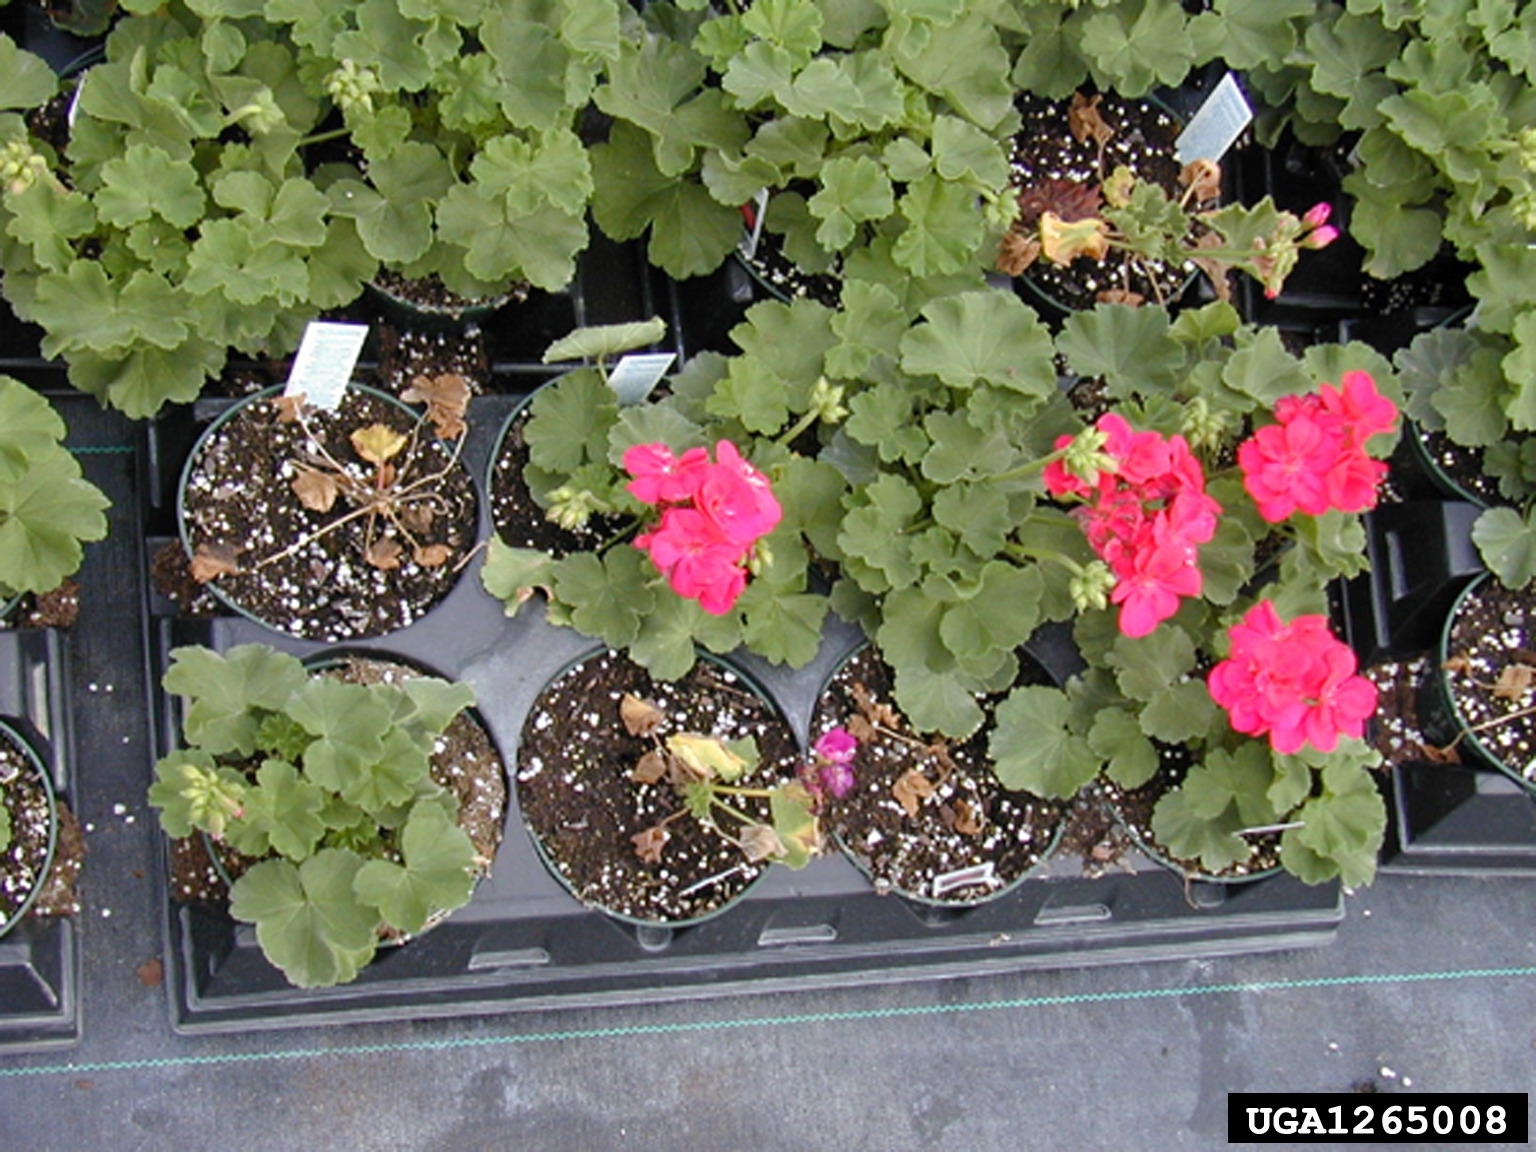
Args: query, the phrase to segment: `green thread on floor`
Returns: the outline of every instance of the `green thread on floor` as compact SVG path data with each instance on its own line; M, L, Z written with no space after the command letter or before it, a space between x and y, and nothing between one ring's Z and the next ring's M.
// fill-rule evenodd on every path
M1536 966L1417 973L1371 974L1038 996L954 1004L909 1006L686 1022L619 1026L483 1037L469 1037L260 1052L62 1064L32 1067L0 1068L0 1079L32 1076L127 1071L286 1060L330 1056L435 1051L571 1040L624 1038L745 1028L845 1022L954 1013L1121 1002L1223 994L1510 977L1536 977Z
M70 452L79 455L131 454L135 450L133 445L65 445Z

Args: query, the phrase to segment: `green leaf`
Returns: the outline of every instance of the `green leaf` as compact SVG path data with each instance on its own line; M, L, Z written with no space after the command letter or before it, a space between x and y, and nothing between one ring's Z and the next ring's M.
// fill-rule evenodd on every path
M970 388L981 380L1045 400L1057 387L1050 336L1033 312L1011 293L987 291L965 293L935 300L922 309L923 322L907 333L900 342L902 369L914 375L933 375L954 388Z
M1086 738L1070 732L1071 705L1064 691L1044 686L1016 687L997 708L988 747L996 776L1005 787L1051 798L1070 798L1094 777L1103 763Z
M221 835L233 813L237 811L247 789L247 781L243 775L230 768L219 766L211 755L197 750L176 750L155 764L155 781L148 790L148 801L160 812L160 824L167 835L176 838L189 837L197 828Z
M1443 218L1434 209L1406 207L1395 196L1374 191L1355 172L1345 178L1344 191L1356 198L1350 218L1350 234L1370 253L1364 267L1367 273L1380 279L1389 279L1422 266L1439 252L1443 239Z
M1522 588L1536 579L1536 509L1524 515L1512 508L1497 507L1483 510L1473 525L1472 538L1483 561L1504 586L1514 589Z
M270 849L295 862L302 862L314 852L326 830L320 814L325 804L325 793L317 786L301 777L293 764L268 758L257 771L256 787L245 790L243 813L230 824L229 838L238 851L251 856L263 856Z
M9 376L0 375L0 485L21 479L30 461L47 459L57 453L59 443L66 434L66 425L45 398Z
M826 374L835 379L860 379L879 357L891 354L909 324L896 295L884 286L857 280L849 280L844 283L841 298L842 307L831 317L831 329L842 342L827 351L825 359Z
M659 343L666 335L667 323L658 316L645 321L583 327L552 343L543 354L542 362L547 364L580 359L603 359Z
M469 837L437 803L426 801L414 805L400 835L401 864L385 860L370 860L358 870L352 885L359 901L377 910L385 923L408 935L420 932L434 913L454 910L468 902L474 886L475 849Z
M975 11L947 25L933 27L924 44L902 44L892 51L899 71L914 83L948 102L961 115L987 131L999 127L1012 110L1013 90L1009 81L1010 63L997 30L990 19Z
M1103 760L1105 773L1117 784L1126 789L1138 787L1152 778L1159 766L1159 756L1156 748L1144 733L1136 716L1121 708L1107 708L1097 712L1087 736L1088 743L1094 754Z
M697 634L707 626L708 616L696 601L673 595L657 596L654 608L641 621L638 635L629 648L629 656L659 680L674 681L686 675L698 660Z
M531 463L539 469L557 473L571 473L587 463L607 461L609 434L619 418L618 398L594 369L576 369L535 393L530 405L530 417L525 428Z
M1154 836L1176 857L1199 860L1201 866L1212 874L1248 860L1251 854L1251 846L1235 833L1244 825L1233 807L1217 818L1204 817L1194 810L1189 795L1181 789L1174 789L1159 799L1153 811L1151 826Z
M1216 707L1203 680L1195 679L1169 685L1154 693L1141 712L1141 727L1150 737L1171 744L1178 744L1205 736L1216 719Z
M1320 21L1310 24L1305 33L1306 49L1313 65L1311 83L1318 90L1346 101L1338 122L1347 129L1366 129L1380 123L1383 103L1397 92L1397 87L1380 72L1383 67L1399 57L1403 43L1402 38L1382 28L1378 20L1345 13L1332 22Z
M1090 378L1104 378L1112 396L1123 397L1169 393L1185 361L1185 352L1172 333L1166 309L1154 306L1135 308L1121 304L1098 304L1090 311L1075 312L1066 319L1056 345L1075 372Z
M565 129L540 133L536 140L523 140L510 134L493 138L475 155L469 169L481 195L503 203L512 219L532 215L541 204L549 204L569 215L583 215L592 192L592 178L588 155L578 135Z
M184 163L179 163L161 149L141 144L132 144L118 157L101 166L101 185L95 196L96 211L104 222L123 228L156 214L178 228L189 228L202 219L206 202L195 172Z
M927 175L910 185L898 203L898 213L907 226L895 239L893 254L898 265L919 276L935 276L959 272L976 263L985 232L983 218L975 204L975 193L963 185L946 182L936 175Z
M1091 72L1100 89L1112 89L1128 97L1142 97L1157 84L1175 85L1182 81L1194 62L1194 48L1180 5L1159 0L1147 0L1129 25L1121 13L1098 12L1082 23L1081 52L1088 58Z
M1264 743L1249 741L1240 744L1236 750L1215 749L1208 752L1202 761L1191 768L1181 786L1190 814L1212 821L1219 820L1234 806L1245 827L1259 827L1274 823L1281 815L1270 802L1268 792L1273 780L1273 772L1269 750Z
M10 192L4 200L12 215L5 227L6 233L30 247L33 259L43 268L53 271L66 270L77 254L69 241L90 235L97 226L96 214L90 201L78 192L63 190L41 181L18 192Z
M822 187L808 200L808 207L821 222L816 234L818 242L829 250L842 249L852 241L861 222L884 219L894 209L894 193L890 182L877 162L866 156L837 158L828 162L822 170Z
M992 485L960 482L944 488L935 494L932 505L934 517L938 524L950 530L969 548L979 556L985 557L1000 554L1007 537L1016 525L1011 510L1011 502L1007 493Z
M1385 804L1369 773L1358 767L1340 772L1323 771L1324 787L1322 793L1307 800L1294 815L1303 827L1289 830L1282 836L1282 861L1305 880L1315 883L1337 874L1347 886L1367 885L1374 876L1377 853L1384 837L1386 822ZM1305 874L1296 868L1293 859L1299 855L1311 865ZM1296 849L1305 849L1307 854L1298 854Z
M1124 694L1135 701L1150 702L1195 668L1196 647L1188 633L1174 624L1165 622L1147 636L1139 638L1118 636L1104 661L1115 671L1117 683Z
M1040 622L1043 579L1038 569L1022 569L1001 559L986 564L973 591L945 610L940 625L940 635L949 650L963 660L994 649L1012 650L1026 641Z
M421 746L425 752L430 749L430 740L443 732L453 720L476 703L476 696L473 688L466 684L428 676L412 676L400 681L399 688L415 708L414 715L401 718L400 722L404 728L422 734Z
M920 732L942 734L952 739L967 739L979 729L985 718L976 700L977 686L975 678L956 668L939 671L917 664L905 664L896 669L894 696L906 719Z
M58 91L58 80L52 68L40 57L18 47L8 36L0 37L0 90L0 109L31 109L45 104Z
M584 634L599 638L614 648L627 648L637 639L643 618L654 608L656 596L649 584L655 570L639 550L631 547L615 547L601 559L589 553L578 553L557 562L554 568L554 587L557 601L571 606L571 621Z
M1530 285L1536 281L1536 249L1527 244L1487 243L1479 246L1476 252L1478 268L1468 277L1467 288L1478 300L1478 325L1481 330L1499 333L1511 333L1518 317L1530 308Z
M268 959L282 970L289 981L300 988L321 987L350 982L375 953L378 913L356 899L352 884L364 861L353 852L327 847L298 866L286 860L267 860L249 869L232 885L230 913L237 919L256 924L257 939Z
M1268 410L1282 397L1310 392L1313 384L1296 359L1284 348L1277 330L1270 328L1254 330L1250 338L1239 337L1239 350L1233 353L1222 370L1222 380L1227 386L1257 402L1260 407Z
M304 773L318 785L342 794L357 802L349 793L363 784L385 755L385 735L392 727L393 707L364 686L322 676L310 678L285 706L290 717L316 738L303 755ZM421 768L425 772L425 756Z
M934 118L931 143L935 168L941 177L949 181L966 181L985 188L999 190L1007 186L1009 179L1008 158L1002 143L967 121L953 116L941 115Z
M187 741L214 756L232 752L247 758L255 752L261 712L281 711L309 679L301 663L294 657L261 644L241 644L222 654L200 646L177 647L170 652L171 662L161 681L165 690L189 700L182 726Z
M923 501L914 487L899 475L885 474L876 481L850 494L837 545L847 554L882 572L890 587L903 587L917 580L918 572L911 559L910 542L903 532L923 508Z
M776 591L768 584L758 580L750 583L736 603L744 613L743 638L750 649L771 662L797 668L803 667L816 657L821 641L821 630L828 606L826 599L817 595Z

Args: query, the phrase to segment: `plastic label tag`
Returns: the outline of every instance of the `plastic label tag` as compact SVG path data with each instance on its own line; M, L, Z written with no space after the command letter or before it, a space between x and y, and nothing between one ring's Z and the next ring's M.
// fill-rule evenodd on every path
M742 206L742 210L745 226L745 233L737 248L745 258L751 259L755 256L761 237L766 211L771 193L765 188L756 195L751 203Z
M1181 165L1187 165L1198 159L1220 161L1232 144L1253 119L1253 113L1233 74L1228 72L1188 123L1176 142L1176 158Z
M932 893L935 898L939 898L956 889L976 884L992 885L995 877L993 863L989 861L950 872L934 877L932 884Z
M335 411L351 378L369 330L367 325L316 321L307 325L284 389L284 396L304 395L309 403L324 410Z
M647 354L630 354L622 357L609 374L609 385L617 395L621 405L630 405L644 402L677 358L675 352Z

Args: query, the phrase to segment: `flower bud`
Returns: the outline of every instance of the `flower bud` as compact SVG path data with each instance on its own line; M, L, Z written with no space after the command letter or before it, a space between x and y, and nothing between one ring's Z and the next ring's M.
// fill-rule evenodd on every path
M1327 202L1318 202L1303 215L1303 222L1310 228L1318 228L1327 223L1331 215L1331 205Z
M1316 250L1324 248L1337 239L1340 233L1336 227L1329 225L1323 225L1316 228L1302 239L1302 247Z
M358 109L371 112L373 107L371 99L372 94L383 89L378 77L372 70L360 68L353 60L344 59L338 67L329 74L325 81L325 91L343 111Z
M566 485L556 489L549 494L549 503L546 514L548 519L563 529L574 531L584 527L591 515L602 508L601 502L590 492Z
M1069 582L1069 595L1075 607L1081 611L1107 609L1108 598L1116 583L1116 578L1108 565L1101 561L1094 561L1086 566L1081 573L1073 575Z
M841 385L833 385L824 376L818 378L812 388L809 399L809 409L815 412L818 420L827 424L837 424L849 415L849 410L842 404L845 388Z
M1232 413L1213 409L1204 396L1196 396L1185 404L1180 431L1191 447L1198 450L1214 448L1222 443L1228 432L1233 430L1237 417Z
M1103 450L1108 442L1108 433L1091 426L1079 433L1064 450L1061 463L1069 473L1088 485L1097 483L1100 472L1113 472L1117 466L1117 459Z

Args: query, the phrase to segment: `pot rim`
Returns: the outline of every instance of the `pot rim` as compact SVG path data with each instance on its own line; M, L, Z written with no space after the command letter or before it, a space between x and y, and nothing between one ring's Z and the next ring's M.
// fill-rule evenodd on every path
M8 922L0 925L0 939L4 938L10 931L23 921L47 884L56 852L59 826L58 801L50 771L32 742L8 719L0 717L0 740L13 745L27 762L41 782L48 809L48 825L47 845L40 873L41 879L33 885Z

